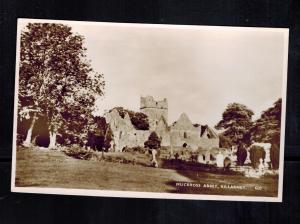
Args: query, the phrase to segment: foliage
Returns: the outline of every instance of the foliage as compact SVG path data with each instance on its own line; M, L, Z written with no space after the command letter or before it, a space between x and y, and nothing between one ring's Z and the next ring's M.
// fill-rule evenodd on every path
M87 150L79 146L73 145L75 146L69 147L64 148L63 152L67 155L69 156L78 159L89 160L96 154L93 151L89 150Z
M97 116L93 118L93 124L94 124L90 129L88 135L87 147L88 146L89 146L96 150L101 151L103 150L108 151L108 150L111 146L110 142L111 142L113 138L113 134L111 129L108 123L106 123L106 119L103 117Z
M256 145L253 145L250 149L250 155L251 165L255 168L257 168L260 162L259 161L261 157L264 161L266 154L264 148Z
M274 136L279 135L280 135L281 117L281 116L282 101L280 97L273 105L273 106L262 112L262 113L259 119L255 121L253 126L250 131L252 136L253 140L259 142L270 142L273 138ZM279 144L279 140L278 138L278 143L276 144Z
M240 144L238 147L237 154L236 152L237 158L237 165L243 166L246 160L247 156L247 151L244 144Z
M49 121L48 126L50 132L56 132L60 129L68 129L68 134L77 133L87 136L87 129L82 129L88 122L88 117L92 111L96 97L104 95L103 89L104 87L103 75L93 71L89 62L86 58L86 48L83 47L84 37L77 34L73 34L71 27L62 24L46 23L29 23L23 31L21 35L21 44L19 78L19 94L18 98L19 114L27 119L34 113L38 113L47 116Z
M279 168L280 152L280 135L278 134L276 135L274 135L271 142L270 155L271 162L272 166L273 169L277 169Z
M225 110L222 115L222 120L214 127L219 130L222 129L226 130L221 134L224 136L228 138L229 138L232 143L237 144L244 138L244 136L252 125L252 116L254 113L244 105L237 103L230 103Z
M233 144L230 139L230 138L225 136L222 134L220 134L219 137L219 147L222 148L230 148Z
M134 126L136 129L141 130L149 130L149 123L148 118L146 114L140 112L136 112L126 109L125 109L122 107L115 107L108 112L110 112L114 109L116 109L121 117L124 118L127 112L128 116L129 115L131 122Z
M270 153L270 157L273 170L274 169L278 169L279 167L280 153L280 149L279 145L275 144L271 146Z
M145 148L138 146L134 147L124 147L126 148L122 151L125 152L132 152L145 153Z
M148 139L144 144L145 147L152 149L156 149L160 148L161 140L156 133L157 132L151 132L151 133Z

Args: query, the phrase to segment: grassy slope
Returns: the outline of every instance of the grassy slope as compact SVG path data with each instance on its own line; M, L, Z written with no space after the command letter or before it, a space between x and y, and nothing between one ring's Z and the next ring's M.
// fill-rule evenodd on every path
M257 179L240 176L221 174L217 174L201 171L195 171L179 170L155 168L129 164L123 164L101 161L91 161L79 160L69 157L58 151L36 150L17 150L16 186L60 187L65 188L100 189L159 192L173 192L190 193L213 194L240 195L276 196L277 192L277 177L268 177ZM175 187L175 182L194 182L204 184L225 184L244 185L248 188L242 191L238 190L214 188L193 188ZM253 188L260 185L262 188L259 192Z

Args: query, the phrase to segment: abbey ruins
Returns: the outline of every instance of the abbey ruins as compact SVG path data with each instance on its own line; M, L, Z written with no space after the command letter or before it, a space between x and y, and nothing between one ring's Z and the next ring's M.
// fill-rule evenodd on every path
M167 98L157 102L152 96L140 97L140 112L141 112L147 115L149 123L149 130L137 130L131 122L129 115L127 114L122 118L117 110L115 109L105 114L106 120L108 122L113 133L113 140L111 146L112 150L117 151L121 151L126 147L136 147L138 146L143 147L151 132L155 131L161 139L161 146L165 146L173 148L185 147L194 150L200 148L207 149L216 147L219 147L219 138L212 128L202 124L193 124L189 118L185 113L182 113L177 121L170 125L168 123L168 103Z

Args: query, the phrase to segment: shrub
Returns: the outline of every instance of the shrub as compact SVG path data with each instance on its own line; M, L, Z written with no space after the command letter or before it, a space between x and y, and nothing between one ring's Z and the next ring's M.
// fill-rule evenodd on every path
M134 147L131 149L135 152L144 153L145 151L146 150L142 147L138 146Z
M72 147L67 147L63 149L63 151L65 154L69 156L77 159L90 160L94 155L95 154L94 151L90 150L88 150L84 148L78 146L74 146Z
M138 146L134 147L123 147L125 148L121 151L124 152L135 152L144 153L145 151L146 150L142 147Z
M152 149L156 149L160 148L161 140L156 133L157 132L151 132L150 136L149 136L147 141L144 144L145 147Z
M266 155L264 148L259 146L258 146L255 145L250 148L250 155L251 165L255 168L257 168L258 167L260 158L265 159L265 155Z

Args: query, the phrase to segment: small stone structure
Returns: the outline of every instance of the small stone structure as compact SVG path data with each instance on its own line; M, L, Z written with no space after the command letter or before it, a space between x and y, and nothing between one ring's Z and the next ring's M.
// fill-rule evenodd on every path
M141 112L147 115L149 123L149 130L137 130L133 125L128 114L127 113L123 119L119 114L117 110L115 109L105 114L106 121L108 122L113 133L112 150L117 151L121 151L126 147L136 147L138 146L143 147L151 132L155 131L161 139L161 146L170 146L171 148L184 147L194 150L200 148L210 149L209 148L219 147L219 138L212 128L211 128L206 125L193 124L185 113L182 113L178 120L169 126L168 123L168 102L166 98L161 101L155 101L153 96L141 97L140 102L140 112Z

